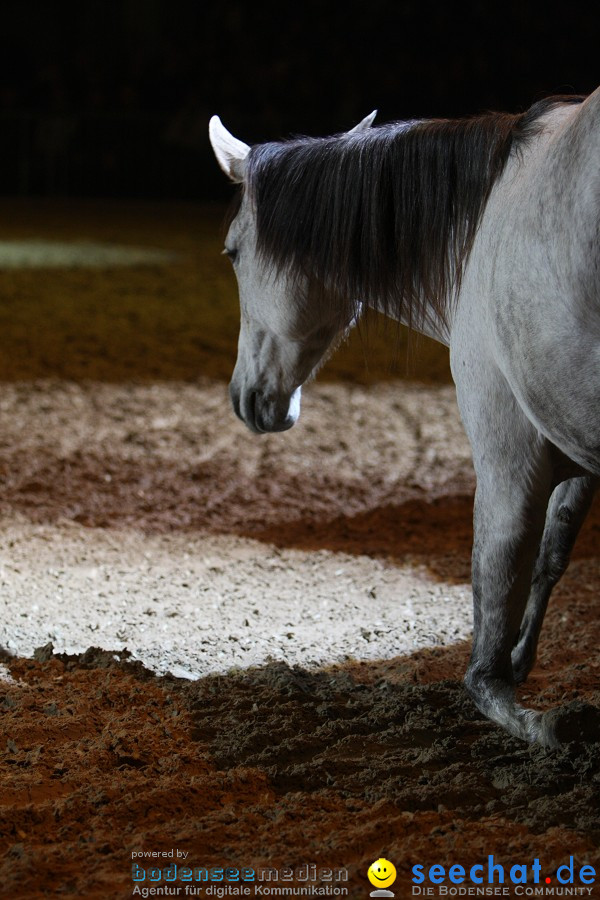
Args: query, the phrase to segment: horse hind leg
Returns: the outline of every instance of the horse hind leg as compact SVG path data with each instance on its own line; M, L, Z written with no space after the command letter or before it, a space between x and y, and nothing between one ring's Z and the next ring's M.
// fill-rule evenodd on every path
M517 737L533 742L551 743L543 733L541 713L522 708L516 703L511 653L516 641L526 605L535 557L535 549L543 532L545 502L543 485L538 488L538 496L532 496L524 486L479 474L475 501L473 567L474 632L472 654L465 678L466 688L482 713Z
M598 717L594 710L565 707L545 712L525 708L516 701L512 651L517 643L531 589L534 567L543 536L547 510L555 481L552 447L529 421L517 403L502 375L494 368L483 373L479 366L477 388L470 382L457 385L457 394L464 424L470 439L477 478L474 524L473 575L474 626L472 654L465 678L465 686L481 712L512 734L524 740L552 747L574 739L589 738L597 739Z
M567 568L576 538L588 512L600 479L590 476L570 478L556 487L549 502L544 530L538 554L534 566L531 587L517 642L511 653L514 679L517 684L525 681L535 662L539 637L551 592Z

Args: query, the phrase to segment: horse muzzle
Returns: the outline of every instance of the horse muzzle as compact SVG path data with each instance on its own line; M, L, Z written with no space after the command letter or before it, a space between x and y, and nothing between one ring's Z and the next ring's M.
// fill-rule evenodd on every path
M265 393L255 389L245 389L239 390L232 382L229 388L230 396L235 413L253 433L260 434L287 431L297 422L300 412L301 387L297 388L290 396L282 396L274 394Z

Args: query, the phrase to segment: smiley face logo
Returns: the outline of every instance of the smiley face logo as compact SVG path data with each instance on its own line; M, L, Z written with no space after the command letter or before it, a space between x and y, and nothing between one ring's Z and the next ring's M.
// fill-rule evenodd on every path
M388 860L384 858L380 858L371 864L368 870L368 878L372 885L378 888L386 888L392 884L396 878L396 870L393 864Z

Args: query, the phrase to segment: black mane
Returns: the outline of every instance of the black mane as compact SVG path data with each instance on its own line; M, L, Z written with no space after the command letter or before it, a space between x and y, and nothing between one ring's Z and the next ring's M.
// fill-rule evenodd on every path
M581 97L553 97L536 104L524 114L490 113L467 119L423 121L385 125L361 132L324 138L302 138L254 146L249 153L246 186L256 211L258 248L265 261L308 283L309 290L318 292L322 300L338 306L338 300L373 303L398 318L401 313L412 326L424 325L428 305L444 322L448 305L457 292L480 219L494 182L501 174L512 149L521 145L534 133L540 116L561 102L581 102Z

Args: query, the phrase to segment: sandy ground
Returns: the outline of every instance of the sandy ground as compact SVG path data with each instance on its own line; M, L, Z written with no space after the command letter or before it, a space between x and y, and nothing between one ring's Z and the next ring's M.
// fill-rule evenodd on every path
M349 870L348 897L368 896L366 869L381 855L397 865L396 897L411 897L411 866L496 860L530 864L537 855L548 878L573 854L578 865L599 863L598 746L541 751L508 738L478 716L461 688L471 625L469 574L473 480L469 451L457 414L445 353L424 340L413 350L410 375L376 328L369 335L369 367L359 340L331 360L318 382L306 390L300 424L287 434L255 438L234 418L225 395L238 332L235 286L220 250L219 211L170 206L7 204L0 234L0 424L0 577L5 679L0 685L2 736L0 809L1 887L5 896L131 897L131 853L180 849L193 865L341 866ZM524 700L540 707L598 701L598 637L594 614L600 517L594 510L548 616L538 667L523 690Z
M91 644L129 651L154 671L194 677L275 658L303 664L393 656L415 648L467 637L471 618L469 595L467 567L438 557L435 577L413 528L420 508L448 489L468 491L471 481L468 450L456 416L452 388L385 385L365 388L336 385L314 386L307 394L302 424L290 434L254 439L232 415L222 384L140 386L82 385L38 382L27 389L7 384L0 400L0 463L3 475L0 581L6 617L0 629L0 642L11 652L27 656L50 640L59 652L83 652ZM388 522L372 521L374 510L378 518L386 511Z

